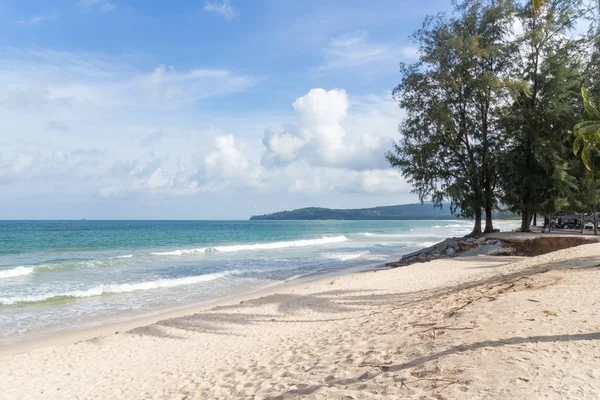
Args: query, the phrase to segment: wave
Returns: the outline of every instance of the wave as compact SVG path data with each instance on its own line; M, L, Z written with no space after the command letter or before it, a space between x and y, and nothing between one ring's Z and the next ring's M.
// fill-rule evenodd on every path
M365 232L362 232L357 234L363 236L368 237L389 238L395 238L393 237L400 238L407 238L414 237L414 236L407 232L408 233L389 234L377 233Z
M376 233L366 232L358 233L358 235L375 238L400 239L409 240L421 237L422 238L435 237L441 234L423 233L410 233L412 232L400 233L394 233L396 234L391 233L387 234L381 233ZM441 235L440 237L446 237Z
M19 266L17 267L5 270L0 270L0 279L11 278L29 275L33 273L35 268L33 267Z
M370 251L359 251L361 252L341 253L327 253L322 255L322 257L329 259L339 260L340 261L346 261L355 259L359 258L368 254L370 254Z
M0 270L0 279L29 275L35 272L49 271L54 269L73 268L82 267L89 268L107 266L112 266L114 262L117 262L117 259L128 259L133 257L133 253L128 255L116 256L104 259L73 261L67 261L45 264L41 264L34 266L21 266L6 270Z
M340 243L348 240L347 236L337 236L335 237L325 237L318 239L299 240L264 243L246 244L223 246L206 247L204 248L175 250L163 252L153 252L152 255L167 256L177 256L201 253L215 252L233 252L244 251L267 250L322 245L327 244Z
M100 296L106 294L113 294L126 293L164 288L170 288L184 285L188 285L215 280L230 275L234 275L242 272L235 270L232 271L180 278L168 279L163 279L152 281L133 283L115 284L99 285L89 289L57 293L51 293L33 296L13 297L0 298L0 305L11 305L23 303L37 303L57 300L81 298Z
M469 228L470 226L470 224L448 224L446 225L436 225L432 227L434 228Z

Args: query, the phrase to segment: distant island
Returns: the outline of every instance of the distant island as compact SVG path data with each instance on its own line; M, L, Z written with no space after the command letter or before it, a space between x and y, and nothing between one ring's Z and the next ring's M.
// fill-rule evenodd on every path
M442 220L457 219L457 217L451 214L448 204L442 208L436 207L429 203L416 203L412 204L372 207L374 208L350 209L334 209L315 207L304 208L288 211L283 211L262 215L251 216L250 220ZM494 218L507 219L512 219L517 216L511 213L499 211L495 213Z
M409 204L357 209L334 209L315 207L304 208L288 211L283 211L262 215L251 216L250 220L433 220L440 220L457 219L457 217L451 214L448 205L442 208L436 207L429 203L422 204L418 203L414 204ZM494 218L501 218L510 219L515 217L513 213L497 212Z

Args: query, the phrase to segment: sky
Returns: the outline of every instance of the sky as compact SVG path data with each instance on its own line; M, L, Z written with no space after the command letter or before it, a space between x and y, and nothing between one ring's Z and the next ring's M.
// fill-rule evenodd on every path
M448 0L408 0L184 0L172 1L126 0L3 0L0 4L0 219L245 219L252 215L310 206L354 208L417 202L398 170L388 168L384 155L392 146L402 114L390 93L399 80L398 63L415 61L418 52L408 36L421 26L426 14L447 10Z

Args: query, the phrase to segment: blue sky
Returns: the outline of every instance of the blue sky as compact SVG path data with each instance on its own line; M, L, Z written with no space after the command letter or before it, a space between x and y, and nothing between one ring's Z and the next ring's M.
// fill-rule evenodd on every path
M399 78L397 63L415 60L416 50L407 37L420 26L426 14L446 10L449 1L427 0L427 7L414 0L342 1L302 1L182 0L174 1L122 0L3 0L0 9L0 218L177 218L200 219L246 218L253 214L306 206L357 207L402 203L416 200L397 172L387 168L383 155L397 135L396 127L402 115L389 94Z

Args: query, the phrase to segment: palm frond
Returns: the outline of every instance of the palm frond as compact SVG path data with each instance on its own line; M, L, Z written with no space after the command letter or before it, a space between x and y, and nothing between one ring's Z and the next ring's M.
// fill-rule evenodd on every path
M573 143L573 151L575 155L581 153L582 161L588 171L592 171L593 159L595 156L595 152L600 146L600 107L594 103L594 101L586 88L582 87L581 91L584 104L585 114L589 119L576 124L573 129L576 137Z
M582 136L577 135L573 143L573 152L576 156L579 153L583 146L583 141Z
M590 120L596 120L600 123L600 111L599 106L595 103L595 99L591 95L588 90L584 87L582 87L582 94L585 112L587 116Z

